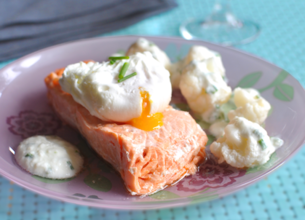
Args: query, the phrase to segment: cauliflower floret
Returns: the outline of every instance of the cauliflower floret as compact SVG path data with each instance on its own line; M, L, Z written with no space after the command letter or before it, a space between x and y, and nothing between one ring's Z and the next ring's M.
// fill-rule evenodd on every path
M218 138L224 135L224 130L228 123L226 121L222 120L218 120L216 121L210 125L209 129L208 129L211 134L217 138Z
M218 157L218 163L221 163L225 161L229 164L234 167L241 168L245 168L263 164L267 162L274 151L278 148L283 145L283 140L276 138L268 136L266 131L261 126L246 119L242 117L235 117L225 128L223 136L216 141L211 144L210 149L214 156Z
M173 88L179 88L180 79L181 77L181 73L183 72L184 68L196 61L205 61L206 67L209 71L210 72L215 73L219 73L224 79L225 75L225 70L223 66L221 58L219 54L206 48L207 47L199 46L194 46L192 47L191 47L186 57L178 62L171 65L170 71L171 75L171 80Z
M133 55L137 53L137 52L144 53L142 52L148 51L152 53L153 57L161 63L162 63L164 67L168 70L170 70L171 63L169 58L164 51L161 50L158 46L144 38L139 38L135 43L131 45L126 53L127 56Z
M217 53L208 49L208 48L201 46L195 46L191 47L188 54L185 58L185 64L187 65L194 61L207 61L206 64L207 64L207 68L210 72L217 73L224 77L225 75L225 70L222 63L221 56Z
M219 109L221 118L210 125L209 129L208 129L211 134L217 138L218 138L224 135L224 129L229 122L228 116L228 112L237 108L234 102L234 101L232 93L231 96L229 100L225 103L220 106Z
M184 59L183 60L179 60L181 61L175 63L171 65L170 70L170 77L171 83L173 88L179 88L179 85L181 77L182 71L184 68L185 64Z
M228 117L230 121L234 119L235 116L245 117L247 119L251 121L256 123L261 124L264 122L268 115L268 113L271 107L269 103L265 99L261 97L258 91L254 89L243 89L238 87L234 91L234 102L237 108L235 110L231 110L228 114Z
M209 123L211 123L218 119L220 115L219 106L224 103L227 102L230 97L231 93L231 89L226 83L223 79L221 75L216 73L210 72L207 68L206 62L204 61L198 62L194 61L190 64L183 70L179 86L183 95L186 99L191 109L196 112L201 114L203 120Z

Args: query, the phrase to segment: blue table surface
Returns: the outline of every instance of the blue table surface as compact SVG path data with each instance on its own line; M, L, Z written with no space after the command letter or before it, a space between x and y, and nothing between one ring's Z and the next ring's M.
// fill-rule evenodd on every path
M266 178L247 188L224 198L200 204L177 208L145 211L126 211L99 209L82 206L61 202L38 195L19 186L0 176L0 220L36 219L38 220L49 219L122 219L126 220L133 219L145 219L149 220L158 219L209 219L213 220L224 219L237 219L258 220L267 219L273 220L284 219L305 219L305 171L303 167L305 159L305 151L304 146L291 160ZM245 45L237 46L237 48L252 53L269 61L285 69L305 86L305 23L305 1L297 0L270 0L266 1L262 0L233 0L231 9L239 18L252 20L260 24L262 30L260 36L252 43ZM214 1L204 0L177 0L179 7L159 15L149 18L129 27L103 35L103 36L126 35L146 35L179 36L178 27L183 21L191 17L201 17L209 13ZM13 61L12 60L0 63L0 68Z

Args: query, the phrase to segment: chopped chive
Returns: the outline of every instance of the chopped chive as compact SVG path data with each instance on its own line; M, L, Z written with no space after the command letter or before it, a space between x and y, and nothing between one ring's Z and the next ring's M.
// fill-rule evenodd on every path
M119 56L117 57L113 56L115 57L110 57L107 59L112 60L118 60L125 59L129 59L129 56Z
M211 94L213 94L217 92L218 90L216 86L214 85L211 86L214 88L207 88L206 93Z
M258 138L261 138L262 137L262 133L261 132L257 130L253 130L253 134Z
M262 149L263 150L264 150L268 147L267 146L264 141L265 140L261 139L259 140L258 141L258 142L260 145Z
M228 82L228 80L226 76L222 76L222 79L226 82ZM233 92L232 95L233 97Z
M69 161L67 161L67 163L70 167L71 170L74 170L74 168L71 162Z
M258 99L261 97L258 95L256 95L255 98Z
M135 72L133 73L128 75L118 80L119 83L124 81L138 74Z
M110 60L110 63L111 65L115 63L115 60Z
M124 77L127 70L129 66L129 63L127 62L125 62L122 67L120 71L119 76L118 75L119 80L123 78Z
M33 158L34 156L35 155L29 153L24 156L26 157Z

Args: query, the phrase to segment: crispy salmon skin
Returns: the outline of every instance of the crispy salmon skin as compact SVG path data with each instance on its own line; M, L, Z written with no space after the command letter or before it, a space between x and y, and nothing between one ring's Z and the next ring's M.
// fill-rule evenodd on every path
M91 115L87 109L75 102L72 96L62 90L58 80L64 72L62 68L46 76L45 81L48 91L48 98L50 103L58 115L63 121L79 131L87 140L91 146L101 157L112 165L120 174L125 184L128 191L133 195L147 195L158 191L180 180L185 176L193 174L197 171L197 165L201 163L206 158L205 147L207 141L207 137L205 133L190 115L186 112L176 110L169 106L163 111L163 127L152 131L144 131L127 124L121 124L105 122L96 117Z

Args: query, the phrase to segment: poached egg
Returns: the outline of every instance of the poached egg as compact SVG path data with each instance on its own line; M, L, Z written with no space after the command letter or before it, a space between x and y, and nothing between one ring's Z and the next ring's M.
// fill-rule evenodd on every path
M168 105L171 99L171 84L168 70L148 52L132 54L128 59L117 60L112 64L109 62L91 62L87 63L81 62L67 66L59 82L63 90L72 95L75 101L85 107L92 115L97 117L104 121L112 122L127 123L144 130L152 130L157 128L163 124L162 119L162 112ZM118 82L120 72L123 66L126 62L130 64L124 76L136 73L136 75L122 82Z

